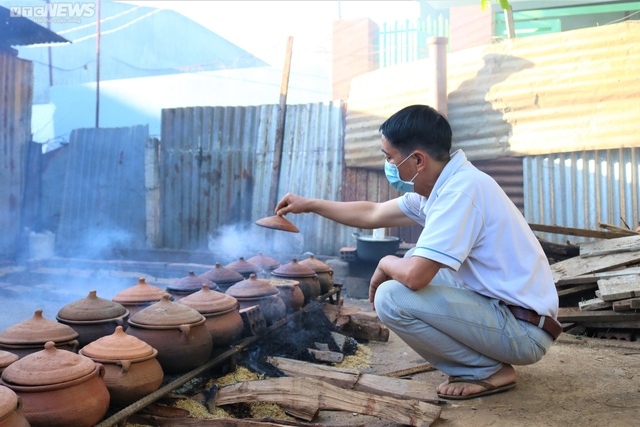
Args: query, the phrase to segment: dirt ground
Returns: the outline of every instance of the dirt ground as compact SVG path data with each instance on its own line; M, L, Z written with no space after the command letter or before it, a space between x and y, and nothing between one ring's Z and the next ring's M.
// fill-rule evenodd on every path
M507 392L465 401L450 401L443 405L440 418L433 423L433 427L490 426L525 427L558 426L593 426L606 427L640 426L640 343L623 341L586 338L577 339L574 335L563 334L541 361L533 365L516 367L517 376L517 387ZM388 343L374 342L368 344L372 351L371 367L362 369L363 373L380 374L424 364L424 360L402 342L395 334L391 333ZM337 426L395 427L400 425L361 415L324 411L314 422ZM437 370L412 376L412 381L424 381L435 387L447 377ZM365 300L345 298L344 305L360 307L362 311L371 311L370 304Z

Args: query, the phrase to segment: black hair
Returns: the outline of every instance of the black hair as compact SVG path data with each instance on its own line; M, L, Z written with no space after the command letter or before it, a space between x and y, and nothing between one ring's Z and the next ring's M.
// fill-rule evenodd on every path
M432 107L425 105L411 105L400 110L387 119L379 128L380 133L402 154L406 156L416 149L422 149L436 161L447 161L450 157L452 134L451 128L446 118Z

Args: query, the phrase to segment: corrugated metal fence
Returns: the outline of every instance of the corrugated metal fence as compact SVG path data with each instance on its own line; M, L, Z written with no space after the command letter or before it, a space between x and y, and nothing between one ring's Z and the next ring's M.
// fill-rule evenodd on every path
M21 214L24 194L26 147L31 138L31 116L30 112L33 93L33 63L0 52L0 258L14 258L19 242L19 238L22 226Z
M287 217L300 229L300 234L276 232L253 225L257 219L272 215L277 200L270 200L269 191L275 183L273 172L278 105L242 107L198 107L163 110L158 174L160 186L159 244L165 248L193 250L209 249L229 256L253 256L259 250L288 253L313 252L317 254L336 255L352 231L315 215L291 215ZM343 107L337 103L289 105L286 113L278 199L288 191L309 197L320 197L341 200L343 175Z
M77 129L72 132L69 145L60 217L56 239L56 253L65 256L95 257L108 255L113 248L140 249L145 247L145 204L144 157L145 141L148 136L148 126L141 125L128 128L99 128Z
M640 189L638 185L640 170L640 148L621 148L617 150L601 150L526 157L524 161L524 175L537 178L526 180L524 185L525 199L525 217L532 223L599 230L602 223L635 229L639 224L638 203L640 199ZM574 242L591 240L574 236L556 235L545 233L542 238L555 242L564 242L568 240Z

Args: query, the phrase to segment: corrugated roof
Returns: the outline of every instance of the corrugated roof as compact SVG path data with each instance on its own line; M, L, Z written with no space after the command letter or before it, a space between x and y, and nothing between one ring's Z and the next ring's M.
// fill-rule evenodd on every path
M16 16L10 9L0 6L0 49L4 47L18 46L22 46L45 43L68 43L69 41L63 37L36 23L28 19L21 16Z

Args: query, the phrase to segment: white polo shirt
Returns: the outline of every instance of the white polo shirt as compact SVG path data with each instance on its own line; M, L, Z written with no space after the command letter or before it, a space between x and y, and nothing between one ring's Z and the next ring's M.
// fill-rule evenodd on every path
M491 177L475 168L467 159L461 149L451 154L451 159L440 175L430 196L426 198L415 193L407 193L398 199L400 209L424 228L418 240L413 256L419 256L439 262L450 268L454 281L483 295L501 300L508 304L519 306L533 310L542 315L557 317L558 307L558 296L546 256L523 216L500 187Z

